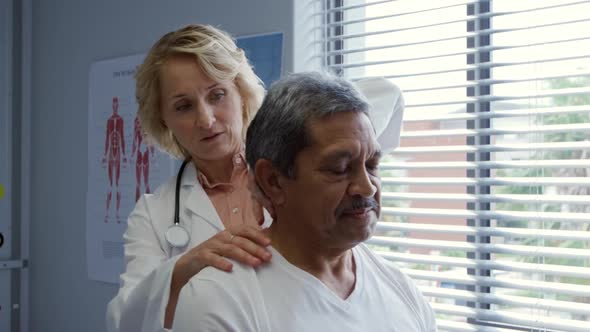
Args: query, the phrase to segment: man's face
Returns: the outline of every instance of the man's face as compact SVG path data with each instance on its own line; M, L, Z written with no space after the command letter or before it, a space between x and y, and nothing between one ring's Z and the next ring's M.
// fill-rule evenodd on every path
M311 139L311 145L300 151L295 160L295 178L285 180L285 211L301 231L309 234L310 238L327 248L348 249L369 238L374 229L380 213L380 180L378 176L378 166L380 158L380 149L374 134L373 128L368 117L362 113L342 112L320 119L312 120L307 126L307 131Z

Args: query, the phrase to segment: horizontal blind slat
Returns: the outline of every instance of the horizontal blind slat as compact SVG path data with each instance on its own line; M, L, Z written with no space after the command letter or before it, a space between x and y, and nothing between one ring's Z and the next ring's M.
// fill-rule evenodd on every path
M491 227L475 227L440 224L407 223L393 222L388 222L380 221L377 225L377 230L388 231L408 231L452 234L486 236L511 236L530 237L559 240L564 240L568 239L573 240L590 241L590 232L584 231L558 230L549 229L521 228Z
M402 271L415 279L458 284L475 286L476 285L491 287L496 287L510 289L514 289L549 292L557 294L583 296L590 296L590 286L564 283L565 282L550 282L520 279L499 276L489 277L478 276L463 274L458 274L457 271L430 271L402 268Z
M340 12L353 9L364 8L385 3L389 3L394 2L400 0L382 0L380 1L367 2L365 3L352 5L344 6L340 6L328 9L325 9L319 12L318 14L324 15L336 12Z
M466 19L464 20L458 20L448 21L402 28L375 31L368 33L361 33L350 35L345 34L333 37L329 37L325 39L327 41L344 40L348 39L379 35L381 34L392 33L415 30L444 25L468 21L472 21L472 19ZM528 26L503 29L484 29L476 31L480 35L488 35L509 32L515 32L534 29L545 28L555 26L561 26L569 24L585 23L590 21L590 19L582 19L570 20L543 24L539 24L532 26ZM358 67L357 63L353 63L348 65L342 64L330 66L342 66L339 68L351 68L347 66L353 66Z
M590 160L584 159L573 159L571 160L533 160L499 161L464 162L385 162L381 163L379 168L382 170L398 170L421 169L470 169L491 169L514 168L585 168L590 167Z
M477 179L473 178L443 177L394 177L383 177L381 180L382 184L399 185L462 185L469 186L480 185L493 186L512 185L535 186L551 185L558 186L590 186L590 178L582 177L499 177L481 178Z
M377 20L417 14L431 11L435 11L447 8L470 5L478 1L467 1L462 3L444 6L434 7L430 7L425 9L413 11L404 12L393 14L368 17L361 19L347 20L337 21L339 22L324 24L325 28L338 27L358 23L362 23ZM586 1L578 1L564 4L538 7L529 9L499 12L494 12L478 13L477 17L481 19L502 16L514 15L518 14L529 13L537 11L541 11L588 3L590 1L584 0Z
M386 246L401 246L407 248L431 248L441 250L455 250L479 252L537 256L552 257L574 259L590 259L590 249L580 249L557 247L547 247L527 245L493 244L470 243L466 242L439 240L429 240L413 238L411 239L396 237L374 236L366 242L373 245Z
M329 23L324 26L328 28L332 27L336 27L358 23L368 22L371 21L388 18L392 18L417 14L434 11L461 6L464 6L476 2L472 0L470 1L465 1L460 3L449 5L444 6L428 7L424 9L405 12L399 12L395 14L384 15L364 18L362 19L346 20L340 21L336 23ZM335 10L338 8L334 8Z
M442 332L444 331L453 332L514 332L514 329L504 329L486 326L477 325L459 322L440 319L437 319L436 322L438 330Z
M532 94L523 94L512 96L489 95L476 97L472 97L442 102L432 102L416 104L407 104L406 107L411 108L433 106L449 105L482 102L512 101L513 100L529 99L564 96L585 95L590 94L590 88L585 87L583 88L567 88L551 90L539 90L539 92ZM445 70L444 72L449 72L449 70ZM411 77L416 75L410 74Z
M500 118L521 117L527 116L532 117L543 115L550 115L561 114L563 115L590 112L590 105L581 105L577 106L556 107L516 109L486 112L472 113L456 113L436 115L431 114L427 115L414 115L410 113L409 115L404 117L404 122L439 121L452 121L465 120L488 119Z
M498 294L482 293L477 293L468 291L444 288L426 287L421 285L420 289L425 296L434 296L440 298L446 298L483 303L518 306L520 308L525 308L551 310L574 313L581 315L590 315L590 304L584 304L584 303L550 300Z
M498 202L539 204L544 203L559 203L582 204L590 204L590 195L539 195L517 194L495 194L483 195L461 194L452 194L446 193L443 195L439 193L421 193L399 192L382 192L381 196L382 200L417 200L415 201L426 200L455 201L466 202L498 203Z
M342 40L372 36L384 34L389 33L396 33L420 29L436 27L458 23L473 21L473 18L469 18L457 19L431 23L427 24L422 24L408 27L393 29L389 29L370 32L336 35L338 36L328 37L323 40L326 42L330 42Z
M590 141L577 141L575 142L559 142L537 143L524 143L481 145L425 146L406 147L402 146L391 153L395 155L401 155L429 153L465 152L497 152L520 151L542 150L547 151L587 150L590 149Z
M568 38L562 38L550 40L545 40L541 42L496 46L481 46L473 48L472 51L465 50L466 54L470 54L480 52L502 51L511 50L522 48L528 48L538 46L542 46L583 41L589 40L590 36L582 36L584 37ZM330 51L325 54L328 57L338 56L355 53L359 53L405 46L405 45L390 44L388 45L382 45L368 48L346 49L334 51ZM353 81L359 78L351 78ZM432 42L438 42L443 40L441 40ZM457 38L453 38L452 40Z
M397 216L429 216L445 218L456 217L471 219L488 220L517 220L565 222L587 223L590 222L590 213L556 212L520 211L488 211L482 210L478 211L474 210L446 209L422 208L410 208L382 207L380 212L384 215Z
M401 262L423 264L428 264L469 268L474 268L515 272L538 273L563 277L590 278L590 268L548 264L535 264L518 261L514 262L499 259L495 260L476 260L463 258L438 256L434 255L413 254L376 250L377 253L386 259L396 262Z
M436 313L456 315L477 319L484 321L499 322L514 324L529 327L543 329L555 329L559 331L578 332L588 332L587 322L576 320L571 320L554 317L543 317L539 315L527 315L519 313L514 313L502 310L487 310L475 309L462 306L436 303L430 303Z

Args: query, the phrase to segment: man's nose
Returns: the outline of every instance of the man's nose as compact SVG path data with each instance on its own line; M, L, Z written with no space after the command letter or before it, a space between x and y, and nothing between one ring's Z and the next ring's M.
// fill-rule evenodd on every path
M353 196L358 195L362 197L372 197L376 194L377 190L377 185L372 182L369 174L366 169L362 169L357 172L356 173L349 187L349 195Z

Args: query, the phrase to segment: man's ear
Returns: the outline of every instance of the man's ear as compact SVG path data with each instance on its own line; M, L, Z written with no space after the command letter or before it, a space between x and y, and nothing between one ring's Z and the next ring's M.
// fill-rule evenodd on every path
M284 182L284 177L272 164L272 162L266 159L261 159L256 162L254 172L256 181L263 192L269 199L274 206L279 206L285 203Z

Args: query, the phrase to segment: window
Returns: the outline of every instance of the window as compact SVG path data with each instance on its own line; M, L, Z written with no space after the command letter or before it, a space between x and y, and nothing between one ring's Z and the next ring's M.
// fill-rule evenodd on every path
M406 103L401 147L382 162L383 211L376 235L368 242L378 253L395 262L417 282L437 313L437 322L441 331L590 331L590 93L590 1L550 0L440 0L436 1L416 0L364 1L360 0L323 0L325 66L351 80L374 76L386 77L403 89Z

